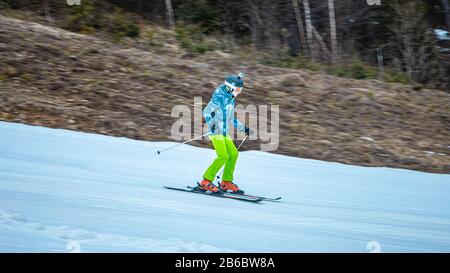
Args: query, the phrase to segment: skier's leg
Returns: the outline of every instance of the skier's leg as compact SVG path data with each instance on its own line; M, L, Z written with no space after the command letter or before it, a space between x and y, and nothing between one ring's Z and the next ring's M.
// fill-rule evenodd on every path
M217 157L208 168L205 172L203 176L203 178L213 182L216 175L216 174L220 169L227 161L229 157L228 154L227 147L223 135L212 135L214 136L209 136L210 140L211 140L216 152L217 156Z
M233 142L233 141L229 135L227 135L224 139L228 155L228 158L225 164L224 168L224 172L221 180L233 182L233 175L235 167L238 157L238 152Z

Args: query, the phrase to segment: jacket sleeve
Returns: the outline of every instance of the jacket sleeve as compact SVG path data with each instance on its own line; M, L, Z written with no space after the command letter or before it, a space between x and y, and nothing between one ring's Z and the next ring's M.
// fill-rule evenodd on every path
M209 127L211 126L211 122L217 113L216 113L219 108L220 110L220 98L217 97L214 93L212 98L205 108L204 109L202 113L205 120Z
M234 115L234 112L233 115L233 123L234 127L238 129L239 131L244 132L245 130L245 124L239 121Z

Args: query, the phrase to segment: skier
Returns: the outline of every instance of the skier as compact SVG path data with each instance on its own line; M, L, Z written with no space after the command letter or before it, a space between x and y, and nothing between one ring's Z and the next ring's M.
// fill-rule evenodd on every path
M226 77L224 84L220 85L214 92L210 101L203 111L203 116L208 126L209 137L216 151L217 157L206 170L204 173L202 182L200 184L200 189L204 191L210 191L214 193L220 192L219 188L212 183L218 171L224 166L222 181L220 185L221 190L226 191L230 191L234 193L243 193L236 184L233 183L233 174L238 156L238 152L234 144L232 139L229 135L229 123L233 122L234 127L248 136L251 132L250 128L246 126L234 117L234 111L235 99L242 91L244 86L243 81L244 74L240 73L237 75L230 75Z

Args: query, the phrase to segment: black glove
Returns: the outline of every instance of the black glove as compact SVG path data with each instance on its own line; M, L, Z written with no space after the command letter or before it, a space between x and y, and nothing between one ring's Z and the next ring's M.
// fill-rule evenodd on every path
M251 131L249 127L247 125L244 130L245 133L248 137L251 133Z

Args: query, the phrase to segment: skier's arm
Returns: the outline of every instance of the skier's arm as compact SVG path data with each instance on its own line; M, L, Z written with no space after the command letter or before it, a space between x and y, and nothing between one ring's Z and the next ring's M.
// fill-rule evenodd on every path
M239 131L243 132L245 131L245 127L246 127L244 123L240 122L237 118L234 117L234 112L233 114L233 123L234 127L238 129Z
M218 100L219 99L214 96L213 97L206 107L204 109L202 113L205 120L209 127L210 125L211 127L211 122L215 115L217 110L220 108L220 105Z

